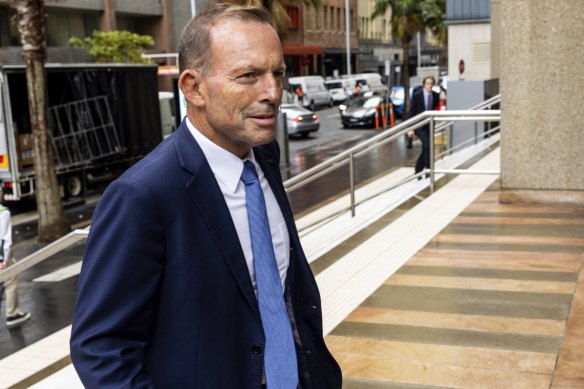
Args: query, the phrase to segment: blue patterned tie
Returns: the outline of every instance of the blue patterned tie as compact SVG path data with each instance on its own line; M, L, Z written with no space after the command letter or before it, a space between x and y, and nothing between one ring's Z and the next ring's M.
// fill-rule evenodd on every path
M259 309L266 341L264 359L267 389L295 389L298 384L298 372L295 348L290 321L286 309L280 277L273 248L271 235L264 197L253 162L245 161L241 179L245 183L246 202L253 254L253 260L256 278Z

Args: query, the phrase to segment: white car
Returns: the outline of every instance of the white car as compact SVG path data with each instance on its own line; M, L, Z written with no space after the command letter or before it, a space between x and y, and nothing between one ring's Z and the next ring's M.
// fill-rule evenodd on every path
M326 88L329 90L335 103L340 103L344 101L353 94L352 92L356 82L352 79L347 78L345 79L337 79L329 80L325 81Z
M328 106L332 107L334 103L332 96L328 89L325 87L324 78L321 76L302 76L298 77L290 77L288 81L292 90L296 91L300 90L299 102L302 106L308 108L313 111L315 110L317 106Z
M293 104L282 104L280 107L280 111L286 114L287 131L289 135L299 135L303 137L308 137L311 132L318 131L320 123L318 115L313 112L301 107L299 107Z

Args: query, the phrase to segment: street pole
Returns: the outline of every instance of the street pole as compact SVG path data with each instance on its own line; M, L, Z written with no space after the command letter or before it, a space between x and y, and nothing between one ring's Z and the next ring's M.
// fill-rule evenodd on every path
M421 36L420 32L417 32L417 67L420 68L421 66Z
M196 0L192 0L190 1L191 5L191 16L194 17L195 17L196 13Z
M345 0L345 13L346 35L346 45L347 67L347 75L350 76L351 74L351 67L350 46L350 19L349 0Z

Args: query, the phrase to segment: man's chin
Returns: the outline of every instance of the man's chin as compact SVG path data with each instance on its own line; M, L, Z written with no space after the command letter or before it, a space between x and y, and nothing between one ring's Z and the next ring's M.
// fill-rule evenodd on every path
M260 145L267 144L271 143L276 137L276 128L270 129L265 128L261 128L255 133L254 140L256 145Z

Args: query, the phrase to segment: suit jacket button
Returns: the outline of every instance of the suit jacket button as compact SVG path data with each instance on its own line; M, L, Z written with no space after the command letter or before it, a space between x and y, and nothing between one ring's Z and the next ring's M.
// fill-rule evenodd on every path
M263 348L262 347L257 345L253 345L252 348L252 353L257 354L261 354L263 352Z

